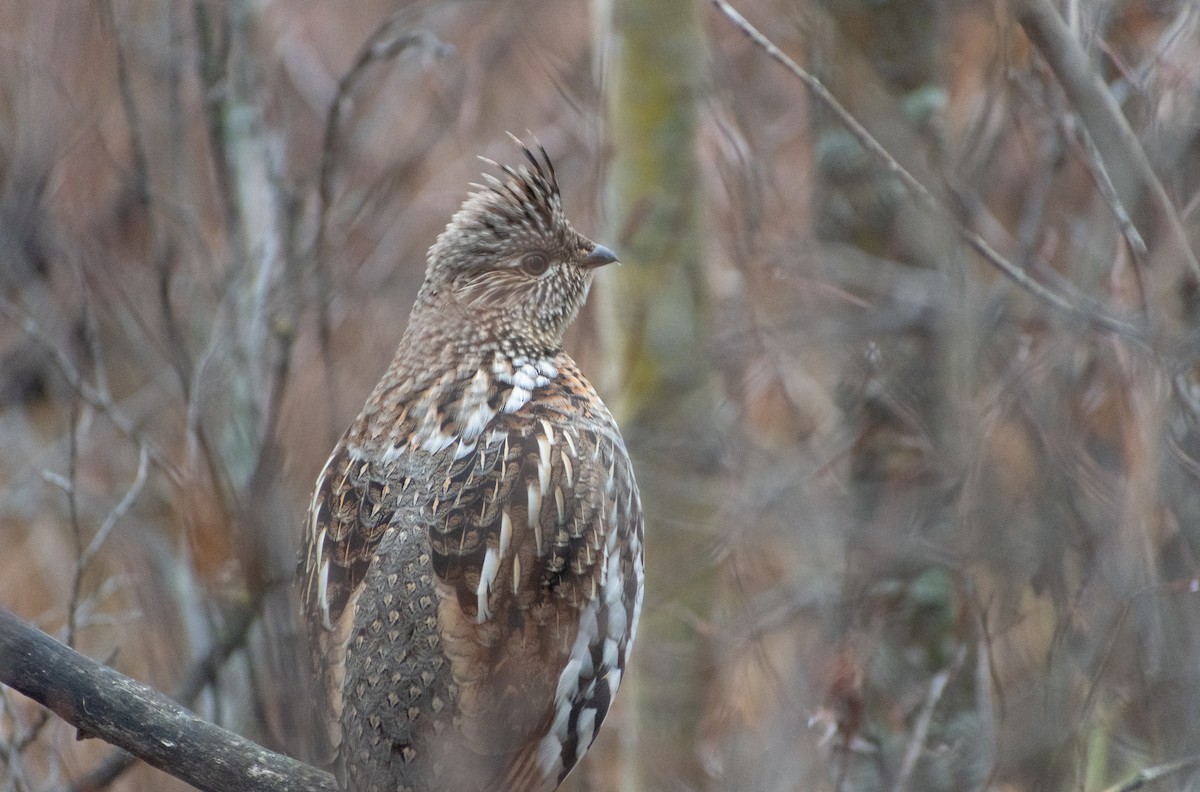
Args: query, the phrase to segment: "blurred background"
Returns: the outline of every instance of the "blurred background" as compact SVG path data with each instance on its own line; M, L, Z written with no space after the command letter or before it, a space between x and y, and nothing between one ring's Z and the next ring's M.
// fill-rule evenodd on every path
M605 269L567 345L621 420L642 487L648 534L647 603L632 671L593 750L563 788L572 792L667 790L1200 790L1200 264L1200 8L1189 0L741 0L736 7L828 88L943 207L933 212L811 93L713 5L697 0L528 0L334 3L315 0L10 0L0 5L0 603L53 635L269 747L312 759L314 711L292 577L309 489L327 454L390 359L424 269L424 253L484 168L475 155L517 162L507 131L540 139L555 160L568 213L580 231L620 252L623 266ZM0 790L181 790L0 687ZM1057 8L1084 77L1103 84L1129 123L1126 135L1104 134L1102 97L1063 90L1072 75L1029 35L1028 9ZM963 240L973 230L1034 287L1019 287Z

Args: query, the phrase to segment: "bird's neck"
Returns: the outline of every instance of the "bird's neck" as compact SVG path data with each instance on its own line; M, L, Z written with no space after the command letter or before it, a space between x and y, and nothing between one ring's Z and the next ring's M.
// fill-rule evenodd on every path
M394 375L395 383L411 382L411 390L396 395L403 400L444 379L450 382L471 378L479 368L491 369L508 365L516 368L540 361L551 362L562 353L561 339L527 338L513 332L500 317L466 309L458 304L445 305L441 303L426 305L417 303L389 368L388 376Z
M498 413L517 411L560 374L560 370L575 365L561 349L539 348L512 337L498 338L483 331L472 322L464 321L451 333L430 331L447 329L446 316L428 317L415 310L393 361L369 399L356 432L379 438L407 437L411 450L439 451L458 441L470 447L484 426Z

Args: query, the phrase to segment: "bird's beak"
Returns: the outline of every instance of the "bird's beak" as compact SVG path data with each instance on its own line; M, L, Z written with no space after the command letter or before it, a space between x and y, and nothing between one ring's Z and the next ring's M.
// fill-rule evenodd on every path
M594 269L611 263L618 262L618 258L614 252L608 248L599 244L595 244L593 248L582 260L582 266L587 269Z

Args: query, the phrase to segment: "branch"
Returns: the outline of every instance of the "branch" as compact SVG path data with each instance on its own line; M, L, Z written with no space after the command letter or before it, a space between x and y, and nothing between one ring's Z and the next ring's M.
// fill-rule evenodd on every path
M1023 290L1045 303L1093 326L1134 339L1141 339L1145 334L1142 328L1109 313L1091 301L1078 298L1074 300L1045 285L1000 254L979 234L954 220L954 214L894 157L829 91L817 78L801 67L724 0L712 0L717 9L768 55L805 84L813 95L827 107L866 150L874 157L912 193L929 212L936 216L948 218L962 239L969 247Z
M1056 10L1045 0L1027 0L1017 8L1017 21L1048 63L1092 138L1117 190L1123 193L1120 197L1123 204L1130 203L1137 180L1146 186L1159 206L1193 276L1200 279L1200 265L1191 247L1177 210L1156 174L1145 151L1107 86L1090 66L1086 55Z
M223 617L227 624L223 633L204 656L195 661L184 675L171 695L172 700L189 707L205 688L213 682L231 654L244 645L249 631L260 614L263 592L259 589L250 601L235 607ZM106 788L136 761L136 757L125 751L118 749L113 751L93 769L74 779L66 789L70 792L93 792Z
M1200 757L1193 756L1140 770L1130 781L1108 787L1104 792L1134 792L1155 781L1160 780L1168 776L1191 770L1200 764Z
M923 751L935 708L940 700L950 679L959 671L966 657L967 644L962 644L958 648L949 665L932 677L926 698L913 729L911 738L907 747L897 779L892 788L893 792L907 792L914 771Z
M333 281L325 256L330 216L334 201L334 181L339 152L343 144L344 126L359 88L372 64L396 58L410 48L419 47L440 57L451 54L454 48L427 31L406 29L403 25L406 14L397 12L383 20L359 49L353 65L338 81L336 91L327 111L317 178L316 230L312 250L312 264L318 298L316 302L318 339L325 370L327 392L332 396L337 393L335 365L335 357L332 353L332 322L330 316L330 302L334 293ZM334 424L335 399L330 397L327 401L327 414L330 426Z
M332 792L338 788L330 774L283 755L273 753L240 736L205 721L153 689L77 653L0 607L0 681L48 708L79 730L80 737L97 737L131 753L151 765L199 789L214 792Z

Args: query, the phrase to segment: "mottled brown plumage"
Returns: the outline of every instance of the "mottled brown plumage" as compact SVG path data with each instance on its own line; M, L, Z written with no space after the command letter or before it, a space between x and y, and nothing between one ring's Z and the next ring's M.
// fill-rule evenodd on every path
M505 168L471 195L429 251L426 276L394 360L323 468L312 496L304 550L304 602L342 785L349 790L547 791L555 789L591 744L620 681L636 629L642 598L642 516L637 489L623 440L610 413L562 347L562 336L586 298L594 268L616 260L611 252L576 233L563 213L555 173L543 149L538 156L525 148L526 165Z

